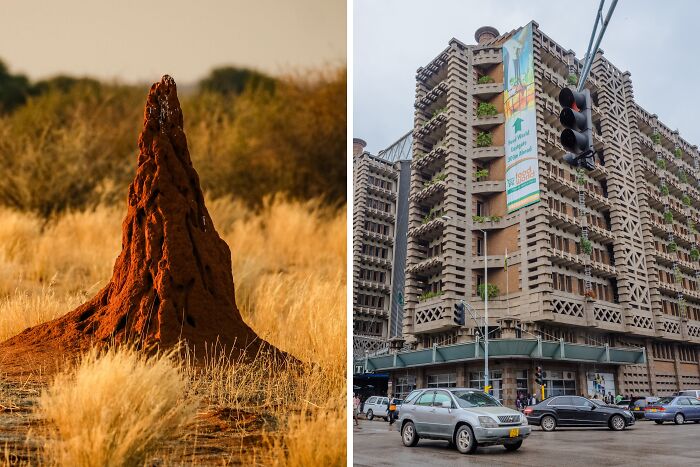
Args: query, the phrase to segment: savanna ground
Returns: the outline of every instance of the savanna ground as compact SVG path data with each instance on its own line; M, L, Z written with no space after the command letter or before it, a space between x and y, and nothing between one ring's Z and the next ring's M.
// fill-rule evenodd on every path
M274 202L253 213L239 203L218 198L207 205L221 235L231 247L237 300L245 319L261 337L307 363L301 371L272 371L271 362L239 363L220 356L210 358L203 370L178 359L170 359L187 380L177 404L195 406L196 415L186 422L178 436L163 439L146 458L166 464L214 464L345 465L345 373L346 221L344 211L329 209L316 202ZM28 326L55 318L74 308L101 288L110 279L113 262L119 251L122 209L118 207L99 207L95 210L65 213L46 226L38 217L6 209L0 211L0 317L0 340L5 340ZM40 374L20 382L0 384L0 449L5 443L4 462L20 461L38 463L53 435L42 419L37 399L48 384ZM118 362L106 367L90 367L90 371L97 372L99 383L88 387L63 406L77 412L100 386L119 385L114 391L126 391L116 369L130 363ZM150 412L134 414L139 406L118 408L125 413L148 419ZM164 386L160 375L153 382L154 386ZM114 404L114 399L107 398L99 403ZM69 378L58 384L75 385ZM153 397L166 397L155 390Z
M180 96L191 156L208 199L207 206L218 231L231 248L236 300L247 323L264 339L304 362L301 368L282 368L265 359L246 363L211 353L202 367L172 352L148 358L126 348L104 354L90 353L58 375L32 374L18 381L0 373L0 465L299 465L346 465L345 393L346 389L346 221L345 210L346 124L345 69L328 70L297 77L269 78L246 70L220 69ZM127 187L135 171L138 135L148 86L128 86L62 76L33 84L21 76L11 75L0 61L0 85L9 79L15 94L0 93L0 279L0 341L70 311L95 294L111 278L113 262L119 253Z

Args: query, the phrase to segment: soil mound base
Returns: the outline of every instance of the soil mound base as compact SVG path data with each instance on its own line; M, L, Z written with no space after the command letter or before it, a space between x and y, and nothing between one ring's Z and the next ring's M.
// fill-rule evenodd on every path
M254 355L261 351L282 355L276 349L260 339L241 318L235 299L230 250L218 234L206 208L197 173L192 164L183 127L183 118L174 80L167 75L151 87L145 108L143 129L139 138L138 168L128 194L128 209L122 225L122 250L115 263L111 281L96 296L73 311L55 320L28 329L0 345L0 365L8 362L7 355L24 355L29 361L32 348L44 356L59 352L69 355L97 344L119 344L132 343L142 348L170 347L182 340L199 354L207 347L217 343L229 352Z

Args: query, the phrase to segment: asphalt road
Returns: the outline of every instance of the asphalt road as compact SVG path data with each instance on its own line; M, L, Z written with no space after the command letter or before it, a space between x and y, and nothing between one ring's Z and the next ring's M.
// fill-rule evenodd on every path
M355 466L423 466L490 465L583 466L683 466L700 465L700 424L689 423L679 426L667 423L660 425L642 420L621 432L614 432L606 428L557 428L554 432L546 433L533 426L533 431L517 452L507 452L500 446L480 448L472 455L463 455L448 447L445 441L421 440L415 448L404 448L395 424L390 430L388 423L376 419L372 421L360 420L360 426L353 429L353 462Z

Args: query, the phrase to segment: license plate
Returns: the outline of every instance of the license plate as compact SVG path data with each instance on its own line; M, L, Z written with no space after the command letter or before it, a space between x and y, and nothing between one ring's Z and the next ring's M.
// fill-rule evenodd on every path
M638 407L637 407L633 410L638 411L641 409Z
M651 412L657 412L657 409L651 409Z
M513 438L514 437L518 437L519 435L519 428L513 428L515 429L511 429L509 433L509 437Z

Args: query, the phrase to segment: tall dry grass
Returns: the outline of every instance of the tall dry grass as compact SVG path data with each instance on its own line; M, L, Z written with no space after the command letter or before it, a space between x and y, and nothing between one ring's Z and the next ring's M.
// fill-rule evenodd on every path
M262 337L306 362L301 371L275 367L271 361L241 362L219 355L211 355L203 368L181 363L189 384L188 394L193 395L202 410L227 409L255 412L275 420L274 427L264 433L262 443L252 448L242 460L240 452L228 452L231 457L250 464L287 465L345 465L347 452L345 444L346 278L346 220L344 210L336 211L316 202L267 201L259 211L247 210L243 204L225 198L206 202L218 231L231 247L237 302L247 322ZM69 311L100 288L110 278L113 262L119 252L122 209L110 207L100 207L90 211L67 213L45 224L37 216L0 209L0 304L0 340L10 337L26 326L37 324ZM76 397L86 391L76 389L77 380L69 375L60 380L60 386ZM54 437L60 440L67 437L57 430Z
M76 369L58 375L49 388L43 392L39 402L39 415L48 421L52 434L45 446L46 459L53 465L93 467L142 466L153 454L159 443L177 433L186 424L192 422L196 408L196 400L186 398L187 381L177 366L173 363L171 354L148 357L132 349L112 349L103 354L93 350L86 354Z

